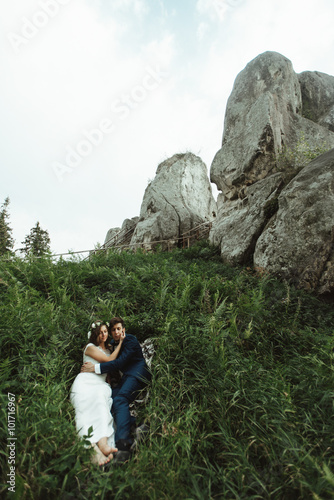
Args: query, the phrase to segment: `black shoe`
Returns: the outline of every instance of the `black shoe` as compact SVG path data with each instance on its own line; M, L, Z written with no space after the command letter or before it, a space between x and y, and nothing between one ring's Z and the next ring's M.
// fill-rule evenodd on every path
M126 439L119 439L115 444L117 450L126 451L130 451L131 443L131 441Z
M117 464L122 464L129 461L131 456L131 451L119 450L114 454L113 462Z

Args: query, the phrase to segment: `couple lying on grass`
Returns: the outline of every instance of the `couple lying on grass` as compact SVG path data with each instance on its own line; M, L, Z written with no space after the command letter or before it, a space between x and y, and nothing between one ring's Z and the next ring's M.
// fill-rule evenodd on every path
M70 395L71 401L75 409L76 428L81 437L89 435L89 427L93 429L91 434L88 438L95 450L94 462L102 466L107 463L113 458L115 462L124 462L130 458L133 442L131 436L131 427L134 423L130 413L129 404L133 402L151 378L139 343L135 336L126 333L123 319L119 317L113 317L109 323L103 322L93 323L88 334L89 340L84 350L83 363L81 372L75 379L72 386ZM113 339L108 343L109 333Z

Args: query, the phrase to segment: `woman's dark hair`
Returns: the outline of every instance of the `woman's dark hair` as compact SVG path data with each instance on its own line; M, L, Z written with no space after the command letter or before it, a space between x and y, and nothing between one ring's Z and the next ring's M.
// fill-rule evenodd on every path
M97 342L98 337L100 334L101 328L102 326L106 326L109 334L109 324L105 322L101 321L96 321L91 324L90 329L90 336L88 342L88 343L92 343L96 346L98 346L98 340ZM108 343L108 338L105 343L105 347L107 347Z

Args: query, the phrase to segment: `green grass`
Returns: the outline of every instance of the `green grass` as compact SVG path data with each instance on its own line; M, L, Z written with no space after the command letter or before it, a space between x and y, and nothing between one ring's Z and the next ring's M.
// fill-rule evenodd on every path
M176 250L170 253L101 253L86 261L73 260L53 262L50 258L0 261L1 417L6 426L1 426L1 498L117 499L184 500L203 499L334 499L333 451L334 445L334 392L333 361L334 317L333 306L262 273L246 268L231 268L222 263L215 249L204 243L186 250ZM140 448L129 464L103 472L90 464L89 452L76 436L73 409L69 400L70 387L80 368L89 322L95 318L110 319L112 314L125 317L128 333L133 333L141 341L152 337L156 350L152 368L153 376L148 403L139 409L139 420L150 424L150 438ZM16 493L7 492L8 455L7 442L7 415L8 393L16 394Z

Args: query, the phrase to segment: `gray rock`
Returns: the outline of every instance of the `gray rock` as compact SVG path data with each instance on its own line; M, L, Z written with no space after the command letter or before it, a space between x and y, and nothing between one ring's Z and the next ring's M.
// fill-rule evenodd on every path
M222 147L215 156L211 168L211 179L221 191L218 200L217 216L210 233L210 242L220 246L223 260L235 264L251 263L258 241L271 219L275 220L279 196L283 188L296 173L310 162L309 156L311 152L319 155L323 151L334 147L334 134L331 130L330 122L333 102L333 78L328 75L306 72L297 76L290 61L279 53L267 52L256 57L237 77L226 110ZM318 109L312 120L302 115L303 99L311 111ZM318 237L324 248L323 253L327 256L327 237L323 239L324 233L319 233ZM323 284L324 290L332 278L328 269L328 277ZM274 268L275 251L271 254L270 266ZM292 267L282 274L292 277ZM256 265L266 267L265 262L260 263L258 253ZM318 81L320 88L317 93L315 89ZM298 255L299 245L293 251ZM300 82L304 83L302 91ZM272 252L269 245L267 251ZM290 208L286 206L287 213Z
M283 189L278 199L279 206L278 211L257 241L254 254L254 264L287 279L292 280L299 286L311 290L317 290L321 293L334 291L334 148L311 162Z
M147 248L152 247L151 242L160 243L163 249L178 245L182 234L200 224L212 220L213 215L216 211L216 203L213 197L206 166L200 158L191 153L175 155L162 163L158 166L154 180L146 188L140 212L140 218L131 240L131 246L135 247L145 244Z
M298 77L300 84L302 96L302 100L303 116L327 128L333 132L334 130L334 77L317 71L306 71L299 74Z
M302 140L311 148L318 148L320 143L328 149L334 146L334 134L326 128L302 116L302 94L298 77L294 71L291 62L285 57L275 52L266 52L253 59L236 78L232 92L228 100L225 117L222 147L216 154L211 167L211 179L223 193L226 200L233 200L239 197L246 186L264 178L275 171L279 155L284 147L294 149ZM322 95L329 94L331 77L323 78ZM320 120L329 120L333 113L327 104L332 101L330 96L325 106L327 114ZM299 76L302 81L306 80L304 76ZM318 105L314 99L314 106Z
M117 235L120 233L121 229L120 227L115 227L117 228L112 228L108 230L106 237L105 236L104 246L109 247L113 246L113 245L117 238Z
M122 234L120 238L119 239L119 243L124 244L129 244L130 242L139 220L139 216L137 216L130 219L125 219L122 225Z
M109 230L105 239L104 246L109 247L128 245L130 242L134 231L138 222L139 217L134 217L130 219L125 219L123 223L121 228L113 228Z
M267 52L260 55L249 63L246 67L236 78L232 92L228 100L226 109L222 147L215 157L211 167L211 179L223 193L226 199L232 200L237 198L245 185L262 179L274 171L276 163L276 156L284 145L296 144L297 136L292 126L292 117L297 116L301 112L302 104L299 82L291 63L287 58L275 52Z
M255 247L256 242L268 220L276 210L275 206L278 194L283 184L282 173L276 173L254 184L248 188L246 197L241 200L235 200L229 204L229 209L222 212L217 212L223 214L214 223L211 230L209 239L212 244L221 247L221 255L224 260L232 265L237 264L244 264L251 260Z

